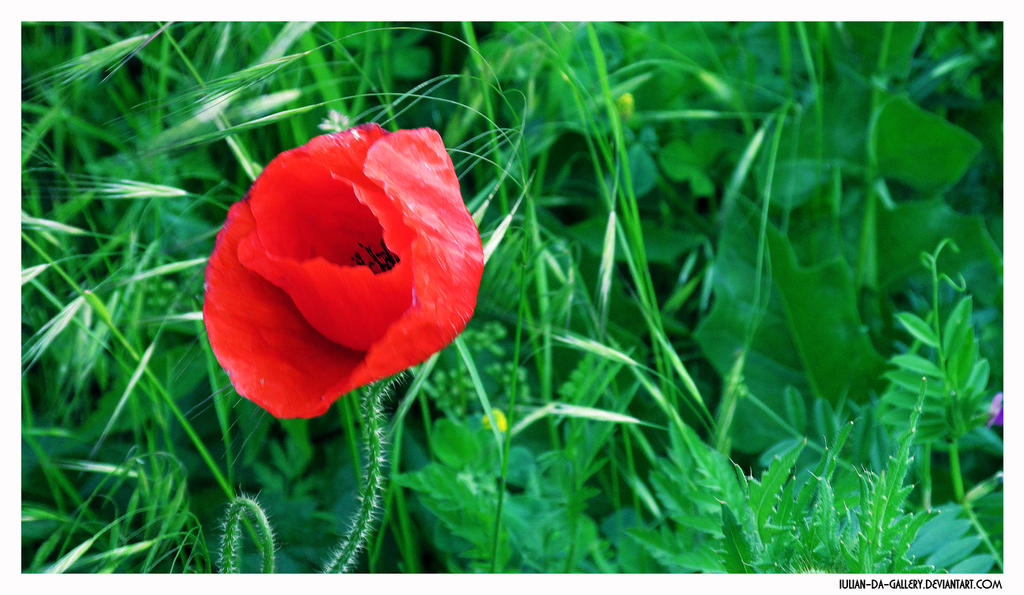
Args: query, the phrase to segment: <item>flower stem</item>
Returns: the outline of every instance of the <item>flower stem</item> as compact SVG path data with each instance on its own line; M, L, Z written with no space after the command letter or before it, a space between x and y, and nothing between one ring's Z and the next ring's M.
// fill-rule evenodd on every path
M957 439L953 438L950 443L949 454L951 475L953 486L955 501L959 503L964 503L964 493Z
M927 512L931 510L932 485L931 468L931 443L922 446L920 473L922 481L922 505Z
M354 565L359 552L363 547L373 530L374 516L379 504L381 490L384 483L383 471L385 462L384 437L380 421L382 414L382 401L390 386L391 379L387 379L369 386L365 397L361 402L362 428L367 460L363 475L363 483L358 496L358 508L353 518L351 527L332 554L322 570L326 573L341 573L350 571Z
M274 573L274 553L275 547L273 531L265 513L256 501L252 498L244 496L238 496L230 502L225 516L224 529L221 546L221 573L232 574L241 572L240 560L241 556L241 542L242 532L241 527L247 515L256 521L258 532L256 543L262 558L261 572L266 573Z
M508 427L505 431L501 462L501 471L492 538L490 573L498 572L497 561L498 563L502 513L506 489L509 453L511 442L511 430L515 414L515 398L518 391L518 370L520 359L521 339L526 302L526 294L525 289L527 282L525 276L530 256L530 242L524 240L521 255L521 267L519 271L519 298L517 323L514 342L512 368L513 372L509 390L508 419Z

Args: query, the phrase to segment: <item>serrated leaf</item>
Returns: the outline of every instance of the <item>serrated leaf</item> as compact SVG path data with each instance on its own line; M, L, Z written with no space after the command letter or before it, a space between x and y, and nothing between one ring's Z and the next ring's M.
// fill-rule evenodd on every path
M901 396L905 397L908 392L912 397L908 397L911 403L921 389L923 379L925 382L926 408L929 406L930 402L936 399L940 400L944 399L946 393L942 382L935 381L929 382L920 375L915 373L902 370L894 370L884 373L884 378L888 380L894 385L891 389L900 389L893 392L899 392Z
M779 491L789 478L790 474L806 443L805 439L782 455L776 455L774 460L762 477L761 484L760 497L751 503L755 508L756 517L759 528L763 528L766 523L774 505L778 501Z
M908 567L914 560L910 550L912 542L919 534L922 527L932 518L932 514L925 512L919 512L913 516L912 520L908 523L903 532L893 545L893 550L894 554L907 561Z
M826 549L831 558L839 551L839 540L838 521L835 506L834 493L828 479L822 478L818 483L817 498L813 509L811 531Z
M824 463L822 471L822 477L830 481L838 463L839 456L855 424L851 421L841 426L832 447L826 447L826 452L824 458Z
M627 534L638 543L653 557L672 571L682 571L686 572L703 571L721 572L725 570L718 558L708 546L687 539L680 532L671 532L664 528L660 531L644 528L630 529Z
M722 555L725 568L729 573L753 573L752 565L754 561L754 549L748 536L730 509L723 503L721 507L722 517L722 529L724 540L724 548Z

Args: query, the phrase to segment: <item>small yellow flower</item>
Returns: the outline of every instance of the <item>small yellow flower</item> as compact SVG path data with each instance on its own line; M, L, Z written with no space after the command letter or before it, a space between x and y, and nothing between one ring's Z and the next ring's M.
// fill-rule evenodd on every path
M627 92L620 96L616 101L616 106L619 113L624 120L628 120L632 115L634 111L635 103L634 97L632 93Z
M499 409L496 408L492 410L492 415L495 420L498 430L503 433L507 431L508 425L507 419L504 413ZM492 428L489 415L484 415L482 418L482 423L485 428L490 429Z

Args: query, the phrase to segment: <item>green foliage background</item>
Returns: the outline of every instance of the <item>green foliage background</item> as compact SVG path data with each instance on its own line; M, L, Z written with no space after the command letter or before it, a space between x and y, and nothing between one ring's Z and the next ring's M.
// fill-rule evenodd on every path
M23 23L22 28L22 569L26 572L311 572L321 567L348 528L365 462L360 444L359 390L314 420L276 420L236 394L209 349L201 319L203 268L225 214L270 158L321 133L372 120L390 129L432 126L444 137L489 255L474 320L456 343L399 379L384 407L388 452L378 523L355 570L374 572L1000 572L1003 564L1002 428L985 426L1003 377L1002 25L969 23L408 23Z

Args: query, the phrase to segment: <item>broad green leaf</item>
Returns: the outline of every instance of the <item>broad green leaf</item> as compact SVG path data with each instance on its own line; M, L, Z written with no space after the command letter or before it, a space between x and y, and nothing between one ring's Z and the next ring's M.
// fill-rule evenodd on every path
M772 205L793 209L807 202L809 198L831 179L827 164L817 159L807 158L794 158L779 161L776 166L772 183Z
M980 215L963 215L953 210L940 198L902 203L891 209L883 208L877 212L877 245L879 257L878 268L880 286L898 290L900 284L913 277L929 282L927 270L921 264L920 253L932 251L945 238L952 238L960 252L946 249L939 259L939 272L948 274L954 278L960 273L964 276L971 291L984 303L993 303L1001 290L1002 266L1002 254L990 235Z
M480 447L473 433L469 429L446 418L441 418L434 427L432 437L432 444L434 452L442 463L454 469L460 469L473 463L480 455Z
M951 186L961 178L981 147L980 141L964 130L950 123L943 118L922 109L903 97L896 97L887 102L880 111L872 127L870 142L879 172L882 176L900 181L922 191L932 191Z
M783 388L792 385L799 393L807 394L809 390L800 359L789 330L781 300L772 291L762 291L763 305L753 303L757 247L754 223L735 208L724 220L712 273L715 300L710 313L697 327L695 337L702 350L721 377L726 378L740 354L745 352L745 363L742 373L743 381L752 396L772 412L785 411ZM784 439L792 438L796 432L769 418L761 407L750 398L740 398L730 433L734 436L742 436L742 440L733 440L733 447L743 452L757 452ZM754 333L747 344L747 332L752 329Z
M847 40L849 49L865 74L887 74L902 78L907 76L910 70L911 61L921 39L926 24L919 22L899 22L891 23L862 21L863 22L847 22L840 24L843 34L843 39ZM879 55L885 51L885 61L880 64Z
M674 139L661 149L658 154L658 162L666 177L676 182L689 182L692 193L696 196L710 196L714 191L714 183L705 172L708 155L699 153L682 139Z
M868 397L874 381L882 371L884 362L871 343L858 311L853 273L842 258L837 257L805 267L800 266L786 237L770 228L768 232L773 277L782 297L788 322L804 368L816 396L835 403L845 398L859 402Z
M644 196L654 188L658 177L658 172L656 164L647 149L641 144L637 143L632 146L628 152L629 165L634 194L638 197Z

